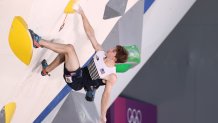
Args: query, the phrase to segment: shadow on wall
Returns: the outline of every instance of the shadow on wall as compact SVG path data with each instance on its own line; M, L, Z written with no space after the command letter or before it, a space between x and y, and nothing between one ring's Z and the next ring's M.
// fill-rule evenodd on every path
M60 122L68 123L72 123L72 121L76 123L97 123L99 116L97 109L94 102L89 102L84 99L85 98L85 94L77 92L72 91L68 96L64 103L63 104L52 122L53 123L62 123Z

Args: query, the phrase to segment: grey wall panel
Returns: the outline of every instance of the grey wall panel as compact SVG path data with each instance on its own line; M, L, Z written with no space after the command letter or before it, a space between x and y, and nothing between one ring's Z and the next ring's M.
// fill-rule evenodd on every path
M128 0L109 0L109 1L106 6L105 9L104 15L103 18L106 19L107 19L123 15L125 12L126 7L127 3Z
M218 47L217 49L218 43L218 23L216 27L215 25L201 26L195 27L195 29L197 29L199 33L199 39L195 41L195 51L194 53L195 57L195 61L192 61L195 63L196 69L196 88L197 92L196 99L196 123L204 123L208 122L209 123L213 123L218 122L218 116L217 118L218 112L218 61Z
M85 95L81 93L75 92L71 92L68 96L67 98L61 107L59 111L55 117L52 123L96 123L98 120L98 116L99 116L97 112L96 106L95 106L94 102L89 102L85 100Z
M178 96L178 97L171 100L166 101L158 105L158 123L195 123L195 118L194 120L195 114L195 98L192 98L195 96L194 83L189 83L187 86L186 90L187 94L186 92L183 96Z
M142 33L143 21L143 17L144 13L143 12L144 6L144 2L143 0L139 0L120 20L119 23L119 30L120 40L120 44L125 45L134 45L138 46L139 49L141 49Z
M108 19L113 18L118 16L122 16L120 15L122 14L112 8L108 6L105 7L105 12L103 18L104 19Z
M187 81L186 81L188 74L189 56L188 52L189 52L188 42L183 41L182 37L181 39L177 40L165 41L156 51L146 63L140 71L136 76L131 82L129 86L124 90L123 94L126 95L134 96L137 98L145 99L147 101L155 104L159 104L167 100L173 100L171 99L176 98L179 96L183 95L186 87ZM132 89L134 88L139 88L137 89Z
M141 48L142 33L143 17L143 9L144 5L143 2L145 1L140 0L127 12L122 16L118 22L117 22L112 30L105 40L103 44L103 47L106 49L118 45L116 44L127 45L136 45L140 50Z
M102 45L102 47L106 50L107 50L112 47L117 46L115 45L119 44L119 31L118 24L117 22L109 34L106 38Z

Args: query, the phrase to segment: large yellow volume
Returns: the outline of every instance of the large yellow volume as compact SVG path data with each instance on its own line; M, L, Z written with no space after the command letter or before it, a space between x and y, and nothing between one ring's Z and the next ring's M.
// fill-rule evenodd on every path
M17 56L17 58L21 60L24 64L29 65L32 57L32 40L28 30L28 27L26 23L23 19L23 18L19 16L15 16L10 29L9 38L9 43L10 47L15 55Z
M16 108L16 103L12 102L10 103L9 103L3 107L4 108L0 111L3 113L4 117L4 119L0 119L0 122L6 123L10 123Z
M73 5L78 1L74 0L70 0L65 8L64 13L69 14L70 13L74 13L76 11L73 9Z

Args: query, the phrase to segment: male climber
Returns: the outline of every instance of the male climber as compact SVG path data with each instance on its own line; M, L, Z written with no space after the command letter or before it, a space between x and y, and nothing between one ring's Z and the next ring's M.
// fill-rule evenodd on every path
M95 89L102 85L105 85L104 91L102 95L101 101L100 122L105 123L106 121L106 114L109 104L108 106L111 91L113 86L116 82L117 78L115 64L118 63L122 63L126 62L128 57L128 53L125 48L119 45L115 47L108 50L107 52L103 51L102 47L97 41L95 36L94 31L90 24L81 7L77 8L76 12L81 15L85 32L93 47L95 49L95 53L90 63L86 66L81 68L78 58L73 45L69 44L62 44L50 42L43 39L35 33L29 28L29 31L33 40L33 47L37 48L41 47L46 48L58 53L57 57L48 65L44 59L42 62L43 68L41 74L44 76L53 70L62 63L64 62L64 73L63 77L67 84L75 91L79 90L83 88L88 91Z

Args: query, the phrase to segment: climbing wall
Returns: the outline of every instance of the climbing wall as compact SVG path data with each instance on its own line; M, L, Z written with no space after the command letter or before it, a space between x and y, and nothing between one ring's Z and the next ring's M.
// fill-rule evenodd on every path
M42 77L40 74L41 68L40 64L41 60L46 59L50 63L56 56L56 54L46 49L41 48L32 50L32 56L29 64L26 64L16 56L9 43L9 36L12 23L15 16L21 16L25 21L28 26L45 39L54 42L74 45L79 57L80 63L82 67L89 59L94 52L94 51L83 29L81 17L78 14L74 13L69 14L66 19L64 28L60 31L59 30L66 16L64 11L70 0L8 0L6 1L0 1L0 56L1 62L0 67L2 70L0 73L0 80L1 84L0 89L0 105L3 106L11 102L16 102L16 109L12 118L11 122L15 123L34 122L49 122L59 120L55 117L60 115L68 97L71 90L65 83L62 77L63 71L63 65L51 72L51 76ZM113 0L95 0L89 1L85 0L81 0L80 4L94 29L96 37L100 44L106 49L110 46L117 44L121 44L136 45L138 48L141 55L139 64L124 73L119 73L117 82L113 89L111 96L110 104L111 104L157 48L180 20L195 1L196 0L182 0L184 1L174 0L157 1L149 0L127 0L129 1L121 0L117 1ZM95 102L91 104L96 106L95 115L99 114L100 108L100 99L104 88L102 87L97 92ZM86 117L90 114L82 112L82 116ZM2 120L2 114L0 114L0 120ZM83 90L79 93L84 94ZM79 97L78 99L83 99Z

